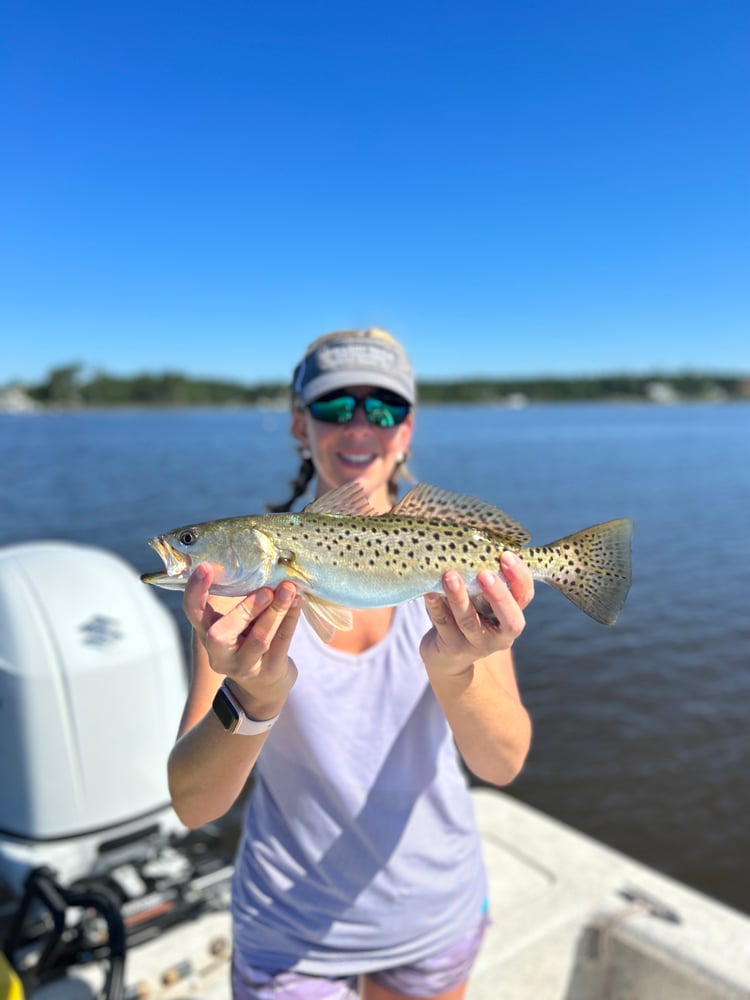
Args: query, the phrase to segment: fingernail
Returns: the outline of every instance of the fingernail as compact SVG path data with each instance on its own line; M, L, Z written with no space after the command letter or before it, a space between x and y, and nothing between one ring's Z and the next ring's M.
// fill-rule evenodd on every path
M502 564L509 567L513 567L517 565L519 561L517 556L513 553L507 550L502 553L501 560Z
M460 581L458 575L452 572L446 574L444 580L444 585L447 590L454 593L460 589Z

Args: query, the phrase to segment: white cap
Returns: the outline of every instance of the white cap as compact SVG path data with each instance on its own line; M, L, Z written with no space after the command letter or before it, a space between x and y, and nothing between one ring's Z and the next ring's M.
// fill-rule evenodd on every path
M303 406L332 391L358 385L367 385L392 391L413 405L416 400L416 388L412 366L403 348L393 338L364 334L343 335L320 341L301 361L295 373L293 390Z

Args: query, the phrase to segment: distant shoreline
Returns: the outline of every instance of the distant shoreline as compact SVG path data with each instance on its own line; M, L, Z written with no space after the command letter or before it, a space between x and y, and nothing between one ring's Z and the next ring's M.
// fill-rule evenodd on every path
M750 375L702 373L667 374L655 373L640 376L615 374L581 378L459 379L452 381L423 381L418 383L419 405L489 405L518 409L537 404L598 402L670 404L691 402L716 403L750 400ZM100 373L86 380L82 377L81 366L72 365L52 371L44 382L37 385L13 384L0 389L0 412L28 412L53 409L117 409L221 407L251 407L269 409L289 409L289 386L280 383L244 384L212 380L193 379L173 373L155 375L147 374L124 378Z
M193 404L189 403L119 404L41 404L25 409L4 408L0 396L0 416L39 416L48 415L71 416L95 414L130 414L167 413L253 411L284 416L289 413L289 407L259 403L211 403ZM576 406L620 406L665 409L684 407L712 407L749 404L750 399L742 397L725 399L679 399L665 404L648 399L612 398L559 400L531 400L522 405L508 404L501 401L453 401L447 400L417 401L420 411L431 409L483 409L504 410L511 412L532 408Z

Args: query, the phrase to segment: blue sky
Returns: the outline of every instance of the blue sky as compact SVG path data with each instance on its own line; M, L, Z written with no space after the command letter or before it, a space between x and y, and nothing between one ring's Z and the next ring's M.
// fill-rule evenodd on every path
M436 0L205 2L5 0L0 8L0 382L41 380L53 367L69 363L117 374L168 370L247 382L286 378L307 343L329 329L381 324L404 340L421 378L698 370L750 372L750 6L743 0L568 0Z

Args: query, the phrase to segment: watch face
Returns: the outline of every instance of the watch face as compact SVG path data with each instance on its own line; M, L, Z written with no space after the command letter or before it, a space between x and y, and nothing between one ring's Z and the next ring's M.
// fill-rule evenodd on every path
M240 720L237 711L221 687L217 692L213 702L213 709L225 730L230 733L235 730Z

